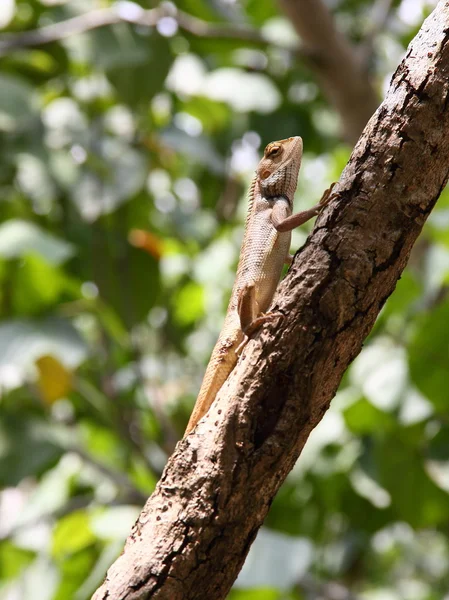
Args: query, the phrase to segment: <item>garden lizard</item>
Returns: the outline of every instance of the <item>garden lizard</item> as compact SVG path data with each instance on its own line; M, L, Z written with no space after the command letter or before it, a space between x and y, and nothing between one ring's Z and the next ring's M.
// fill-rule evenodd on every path
M201 418L206 414L220 389L237 363L239 352L254 332L263 324L284 316L279 313L266 313L270 305L280 278L284 263L291 264L292 258L289 254L292 230L317 215L328 200L329 190L324 194L320 203L307 210L293 214L293 200L301 163L303 146L301 137L296 136L268 144L264 152L249 190L248 200L249 204L243 241L241 247L237 273L223 327L208 364L198 397L184 435L191 432Z

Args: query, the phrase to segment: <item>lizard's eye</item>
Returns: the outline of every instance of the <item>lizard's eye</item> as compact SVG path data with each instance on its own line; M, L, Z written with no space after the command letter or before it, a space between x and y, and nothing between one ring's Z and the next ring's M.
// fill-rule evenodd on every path
M267 148L266 156L272 158L273 158L280 154L281 153L282 147L278 145L275 145L268 149Z

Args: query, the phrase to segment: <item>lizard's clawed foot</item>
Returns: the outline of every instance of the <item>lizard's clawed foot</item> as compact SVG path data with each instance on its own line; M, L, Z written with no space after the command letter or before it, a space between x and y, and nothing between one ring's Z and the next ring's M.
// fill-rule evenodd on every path
M263 313L258 317L252 321L252 322L243 332L244 338L235 351L236 355L239 356L246 345L253 335L263 324L271 322L278 318L282 320L285 316L284 314L277 312L272 313Z
M262 314L252 321L249 326L244 329L244 334L250 337L264 324L272 321L278 318L284 318L284 315L281 313L268 313L266 314Z
M329 202L332 196L332 193L333 189L337 182L333 182L330 186L323 194L318 206L319 206L317 214L319 214L323 209Z

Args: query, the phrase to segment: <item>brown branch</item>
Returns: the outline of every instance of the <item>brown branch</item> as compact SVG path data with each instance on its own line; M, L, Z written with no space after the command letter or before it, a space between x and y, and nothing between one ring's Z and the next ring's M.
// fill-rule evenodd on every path
M17 34L3 34L0 38L0 57L6 55L14 50L47 44L51 42L60 41L68 37L102 27L125 22L147 27L155 27L164 18L170 17L175 19L179 28L192 35L206 39L228 39L241 40L247 43L266 46L270 44L269 40L259 31L251 27L240 25L215 24L202 20L170 6L163 6L153 9L143 9L135 3L118 3L112 7L100 9L34 30L27 31ZM296 48L295 53L300 54L300 50Z
M3 34L0 38L0 56L3 56L14 50L41 45L62 40L70 36L86 32L93 29L121 22L123 20L115 10L107 8L95 10L89 13L75 17L34 30L31 30L16 34Z
M303 50L317 58L310 64L324 93L340 116L344 137L350 142L355 143L366 124L378 106L379 100L357 55L357 49L352 47L342 34L336 29L332 16L322 0L280 0L280 4L292 23L301 40Z
M412 247L447 180L449 160L449 4L442 0L423 26L394 75L387 96L366 127L336 187L334 200L327 206L280 287L274 309L286 315L275 327L267 326L249 345L209 412L193 432L177 446L152 497L148 501L128 538L124 551L110 569L104 583L93 596L95 600L143 599L172 600L218 600L226 597L276 493L296 461L310 433L326 411L347 366L358 353L387 297L391 294L405 265Z

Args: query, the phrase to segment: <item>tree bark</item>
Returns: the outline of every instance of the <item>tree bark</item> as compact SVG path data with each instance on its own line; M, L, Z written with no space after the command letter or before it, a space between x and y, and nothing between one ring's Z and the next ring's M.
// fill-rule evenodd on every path
M269 324L248 345L234 372L221 390L207 417L202 420L193 433L179 442L152 497L147 502L128 539L123 553L109 570L105 581L94 596L94 600L163 600L218 600L226 597L276 493L298 457L310 433L325 413L347 366L360 351L363 342L406 265L410 250L447 180L449 165L449 2L441 1L422 27L392 79L388 95L366 127L336 187L334 199L324 211L280 287L273 309L286 315L274 326Z
M301 46L312 59L307 62L313 70L324 94L340 116L343 136L348 142L355 143L358 139L366 124L379 104L379 99L360 60L358 59L356 50L336 28L333 18L325 4L320 0L280 0L280 5L291 21L301 40Z

